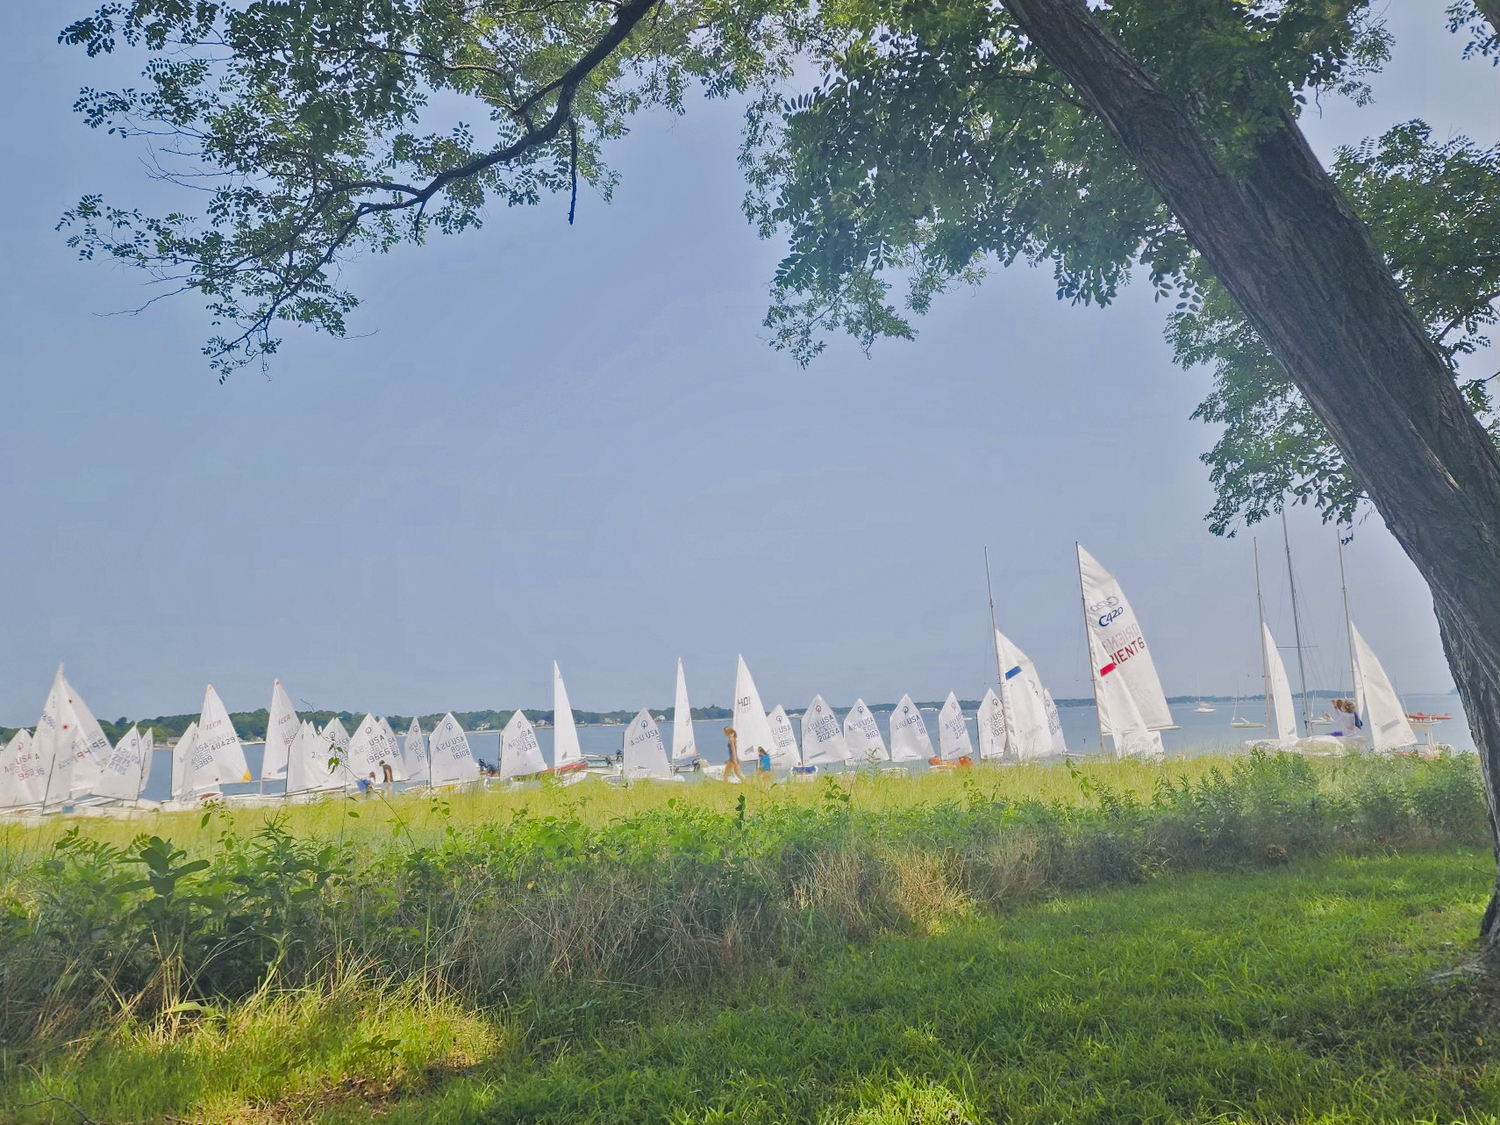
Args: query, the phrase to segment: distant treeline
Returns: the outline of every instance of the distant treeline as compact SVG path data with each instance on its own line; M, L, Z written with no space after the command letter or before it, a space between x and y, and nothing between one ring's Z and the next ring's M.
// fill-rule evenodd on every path
M158 744L177 739L198 717L197 713L135 720L122 717L113 721L100 720L101 728L113 744L135 724L151 731ZM463 729L470 732L502 729L514 713L513 709L453 712ZM262 708L252 712L231 713L230 717L240 738L253 741L264 739L269 710ZM627 724L637 712L622 710L604 712L582 711L574 708L574 721L581 724ZM313 722L321 728L336 716L351 733L364 716L364 712L298 711L299 717ZM1168 703L1175 706L1194 704L1200 700L1220 704L1263 702L1264 695L1234 696L1170 696ZM732 720L732 711L721 706L692 707L693 720ZM553 710L522 709L530 722L553 724ZM1095 705L1091 697L1054 699L1059 708ZM411 716L385 716L395 731L404 735L410 724ZM423 731L431 731L446 713L420 716ZM1330 699L1349 694L1326 690L1308 691L1309 698ZM882 714L894 711L895 703L867 704L872 713ZM674 718L674 707L647 709L653 717ZM977 711L980 700L959 700L964 711ZM923 701L916 704L922 709L939 709L944 701ZM0 740L8 741L19 728L0 728ZM835 713L846 713L848 708L834 707Z

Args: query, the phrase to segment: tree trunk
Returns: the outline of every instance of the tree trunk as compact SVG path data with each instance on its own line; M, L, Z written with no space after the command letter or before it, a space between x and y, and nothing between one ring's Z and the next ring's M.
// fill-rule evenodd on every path
M1001 0L1018 24L1107 125L1177 217L1187 234L1328 428L1389 527L1430 586L1447 656L1479 751L1494 843L1500 860L1500 463L1500 454L1461 399L1444 356L1426 335L1365 228L1310 149L1292 117L1262 141L1238 176L1226 172L1188 115L1091 16L1084 0ZM1499 896L1485 916L1486 950L1500 951Z

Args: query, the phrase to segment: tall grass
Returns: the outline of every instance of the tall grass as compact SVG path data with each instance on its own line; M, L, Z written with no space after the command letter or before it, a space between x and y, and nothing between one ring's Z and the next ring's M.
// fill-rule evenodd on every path
M619 1003L629 989L703 982L772 966L798 965L882 933L939 934L964 919L1045 894L1199 870L1261 867L1320 854L1488 841L1477 763L1471 757L1315 763L1296 756L1257 754L1235 761L988 771L918 779L832 778L811 786L580 787L298 807L280 814L217 811L131 838L128 825L90 821L8 835L8 872L0 899L0 1047L11 1061L42 1056L58 1044L121 1028L171 1029L225 1002L257 1005L285 990L334 998L355 969L388 988L415 987L483 1009L529 1012L540 1023L581 1003Z

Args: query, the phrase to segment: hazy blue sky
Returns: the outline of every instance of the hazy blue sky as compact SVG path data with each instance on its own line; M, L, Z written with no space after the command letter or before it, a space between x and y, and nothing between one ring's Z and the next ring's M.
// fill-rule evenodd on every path
M990 546L1001 625L1032 656L1056 696L1089 692L1072 550L1076 538L1119 575L1145 626L1169 694L1259 690L1250 537L1216 540L1201 519L1212 499L1200 455L1213 435L1190 417L1207 377L1173 368L1161 336L1163 310L1140 285L1105 312L1057 303L1048 271L999 271L979 290L942 299L914 343L883 343L869 360L842 341L806 372L766 346L760 322L778 246L759 241L741 217L737 109L697 104L685 118L646 117L610 155L624 178L612 205L585 194L569 229L564 198L527 211L492 213L483 231L355 266L362 307L344 343L294 331L267 377L244 371L220 387L198 353L208 322L190 299L164 303L137 317L104 317L147 296L137 275L74 261L52 224L84 191L160 205L132 147L88 131L69 110L78 86L121 77L54 43L57 28L88 4L27 3L0 10L0 90L9 118L0 139L0 292L0 530L0 724L33 723L58 660L98 714L137 716L195 710L210 679L234 710L266 705L273 676L312 704L389 712L550 705L550 661L560 660L577 707L668 706L675 658L684 657L695 703L730 702L736 653L745 653L766 702L801 706L817 691L836 702L980 695L993 675L981 550ZM1444 31L1441 1L1391 5L1397 52L1369 110L1336 105L1306 126L1322 153L1412 116L1493 142L1500 70L1460 59L1461 42ZM1425 586L1375 517L1347 551L1355 618L1403 691L1450 687ZM1333 532L1301 509L1290 522L1320 683L1333 687L1345 662ZM1272 628L1290 642L1280 530L1261 532Z

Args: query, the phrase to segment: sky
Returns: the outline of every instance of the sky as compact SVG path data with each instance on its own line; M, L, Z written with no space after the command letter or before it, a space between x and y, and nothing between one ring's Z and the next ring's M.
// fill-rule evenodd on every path
M33 3L0 9L0 98L9 108L0 149L0 381L0 726L34 723L58 661L97 715L141 717L195 711L212 681L233 711L266 706L276 676L302 706L397 713L550 706L552 660L560 661L575 707L667 707L681 656L694 704L731 703L736 654L744 653L767 705L803 706L816 691L835 703L980 696L994 676L983 550L989 548L997 617L1058 698L1089 694L1073 544L1082 543L1119 577L1144 626L1168 695L1260 691L1251 534L1219 540L1202 520L1213 499L1201 456L1214 433L1189 417L1209 377L1175 368L1161 334L1166 310L1139 284L1105 311L1057 302L1049 270L995 270L981 288L941 298L913 342L882 342L869 357L841 339L806 371L768 346L761 322L779 246L759 239L743 218L737 107L696 102L684 117L646 116L608 154L622 180L610 204L584 191L571 228L565 198L489 215L484 230L353 264L350 279L363 301L343 342L293 330L266 375L243 370L221 387L198 352L210 325L190 297L120 316L150 295L141 277L108 265L76 262L53 225L87 191L158 210L188 202L146 179L138 148L89 131L69 108L80 85L129 81L128 71L55 44L57 29L88 5ZM1396 51L1367 110L1332 102L1303 123L1320 154L1414 116L1492 144L1500 111L1500 69L1459 59L1463 42L1445 32L1441 1L1389 6ZM1353 616L1402 692L1451 689L1425 584L1373 513L1359 525L1345 557ZM1335 532L1299 508L1288 522L1308 644L1309 686L1348 687ZM1258 528L1268 619L1283 645L1293 639L1280 525Z

